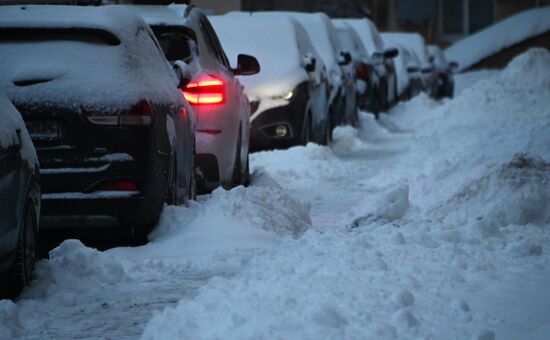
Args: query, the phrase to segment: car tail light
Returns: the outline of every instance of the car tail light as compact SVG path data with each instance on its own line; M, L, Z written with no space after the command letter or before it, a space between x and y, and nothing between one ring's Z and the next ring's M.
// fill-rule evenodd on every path
M154 111L152 107L148 101L143 100L129 110L118 114L99 114L86 112L85 114L89 122L95 125L110 126L147 126L152 123Z
M356 77L359 79L367 79L369 76L369 70L366 64L360 64L356 71Z
M211 75L203 75L196 80L189 83L183 91L185 97L188 102L193 105L212 104L222 104L225 100L225 85L223 80Z
M105 182L99 185L96 191L137 191L137 187L135 183L131 181L127 180L121 180L117 181L111 181Z

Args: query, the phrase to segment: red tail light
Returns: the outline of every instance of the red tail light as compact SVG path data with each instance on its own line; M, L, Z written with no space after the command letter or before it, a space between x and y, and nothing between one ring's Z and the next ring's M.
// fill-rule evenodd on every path
M359 79L367 79L369 76L369 70L366 64L360 64L356 71L356 77Z
M183 92L186 99L191 105L214 104L222 104L225 100L225 85L223 80L211 75L203 75L196 80L189 83Z
M118 181L111 181L103 183L98 187L96 191L137 191L137 187L135 183L131 181L125 180L122 180Z
M110 126L147 126L152 123L154 111L152 107L148 101L143 100L129 110L118 114L110 114L92 113L86 112L85 114L89 122L95 125Z

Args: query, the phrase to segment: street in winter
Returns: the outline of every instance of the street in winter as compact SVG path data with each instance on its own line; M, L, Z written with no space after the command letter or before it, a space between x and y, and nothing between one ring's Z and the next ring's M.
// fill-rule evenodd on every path
M0 243L0 339L405 339L550 340L550 4L546 1L307 1L241 1L215 2L203 0L194 6L150 1L154 6L120 4L116 1L61 1L57 5L15 1L0 5Z

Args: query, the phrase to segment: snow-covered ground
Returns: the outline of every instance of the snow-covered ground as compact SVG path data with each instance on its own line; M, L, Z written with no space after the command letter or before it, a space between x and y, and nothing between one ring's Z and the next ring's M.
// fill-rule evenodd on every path
M539 48L517 58L504 70L463 89L454 99L436 102L423 95L401 104L377 121L369 114L361 114L361 128L336 128L331 148L315 145L255 154L252 159L254 173L252 186L225 191L220 189L185 207L167 208L148 245L136 248L116 248L102 253L85 247L77 241L66 241L51 253L51 260L39 263L34 281L18 302L0 301L0 338L38 339L108 338L179 339L430 339L549 339L550 331L550 161L550 53Z

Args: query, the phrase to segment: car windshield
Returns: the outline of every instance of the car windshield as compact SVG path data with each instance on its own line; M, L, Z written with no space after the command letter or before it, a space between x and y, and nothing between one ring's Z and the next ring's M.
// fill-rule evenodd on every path
M172 62L177 60L181 60L185 62L190 62L192 55L191 43L193 40L184 31L180 30L176 27L166 26L151 26L152 29L167 59Z

